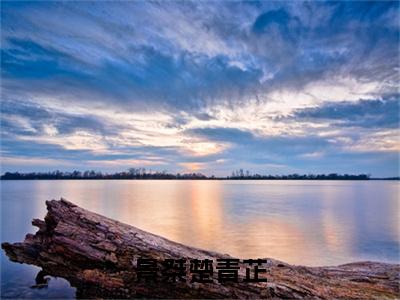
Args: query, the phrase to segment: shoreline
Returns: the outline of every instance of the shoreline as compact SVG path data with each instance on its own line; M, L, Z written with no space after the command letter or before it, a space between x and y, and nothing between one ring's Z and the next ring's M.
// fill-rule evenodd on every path
M106 181L107 180L130 180L145 181L151 180L164 181L162 180L169 181L196 181L194 180L203 181L400 181L400 178L380 178L358 179L292 179L294 178L288 179L275 179L259 178L261 179L253 178L242 178L238 179L220 178L185 178L180 179L176 178L44 178L16 179L0 178L0 181L22 181L45 180L102 180Z

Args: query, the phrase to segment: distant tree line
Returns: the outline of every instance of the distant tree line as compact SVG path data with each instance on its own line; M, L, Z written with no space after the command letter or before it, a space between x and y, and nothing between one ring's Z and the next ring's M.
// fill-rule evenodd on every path
M29 173L11 172L7 172L0 177L1 180L27 180L36 179L43 180L74 179L78 180L87 179L170 179L185 180L190 179L211 179L222 180L226 179L231 180L366 180L370 179L370 175L364 174L353 175L332 173L330 174L309 174L269 175L251 174L250 171L245 171L242 169L232 172L232 176L223 177L207 176L200 173L187 173L181 174L179 173L173 174L166 171L149 171L144 168L131 168L126 171L109 174L92 170L88 170L83 172L77 170L70 172L55 171L51 172L33 172ZM397 178L389 178L392 179L399 179Z
M294 173L296 174L282 175L269 175L251 174L249 170L244 171L243 169L236 170L238 171L233 171L231 176L227 177L228 179L235 180L249 179L256 180L254 179L271 180L370 180L370 174L356 174L358 175L350 174L339 174L335 173L325 174L300 174Z
M144 168L131 168L126 171L114 173L110 174L92 170L88 170L83 172L77 170L70 172L63 172L58 170L51 172L36 172L26 173L14 172L15 173L7 172L0 177L3 180L13 180L36 179L106 179L208 179L208 177L200 173L171 174L166 171L148 171Z

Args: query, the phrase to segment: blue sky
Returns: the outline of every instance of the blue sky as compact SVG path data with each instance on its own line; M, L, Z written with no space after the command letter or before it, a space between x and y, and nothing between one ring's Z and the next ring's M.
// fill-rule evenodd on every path
M2 2L1 55L1 140L2 171L34 171L88 169L115 171L135 167L176 172L202 172L206 174L229 175L232 170L240 168L264 174L311 173L368 173L374 176L397 176L399 166L399 2L307 2L159 1L111 2L69 1L9 2Z

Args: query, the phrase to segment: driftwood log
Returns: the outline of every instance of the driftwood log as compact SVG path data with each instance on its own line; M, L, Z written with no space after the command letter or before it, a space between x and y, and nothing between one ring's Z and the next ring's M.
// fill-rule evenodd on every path
M239 283L219 283L215 274L212 283L192 283L188 280L184 282L138 282L136 260L140 257L154 258L158 260L188 258L209 259L226 258L230 256L186 246L91 212L81 208L65 200L46 201L48 212L44 220L34 219L31 223L40 229L34 234L28 234L22 243L3 243L2 247L12 261L35 265L42 268L41 277L48 275L66 278L76 289L78 298L238 298L323 298L366 299L399 298L399 265L374 262L360 262L331 267L314 267L294 266L268 258L264 267L267 271L266 275L268 282L254 283L241 282L244 276L244 269L240 268Z

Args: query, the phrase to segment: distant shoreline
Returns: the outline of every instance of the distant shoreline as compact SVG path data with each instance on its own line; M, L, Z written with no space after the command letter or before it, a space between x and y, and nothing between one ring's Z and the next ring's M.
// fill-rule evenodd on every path
M340 174L336 173L322 174L298 174L298 173L282 175L263 175L245 170L241 169L233 172L231 176L217 176L213 175L207 176L201 173L169 173L166 171L149 171L144 168L131 168L126 171L111 173L104 173L92 170L80 171L75 170L71 172L67 171L33 172L26 173L14 172L6 172L0 176L0 180L399 180L400 177L372 178L370 174Z
M192 180L207 181L400 181L400 178L396 177L392 178L379 178L357 179L333 179L329 178L323 179L301 179L285 178L286 179L278 178L274 179L262 178L241 178L237 179L229 178L170 178L0 178L0 181L16 181L53 180L57 181L66 180L74 180L78 181L87 180L94 180L115 181L122 180L147 181L151 180L168 181L188 181Z

